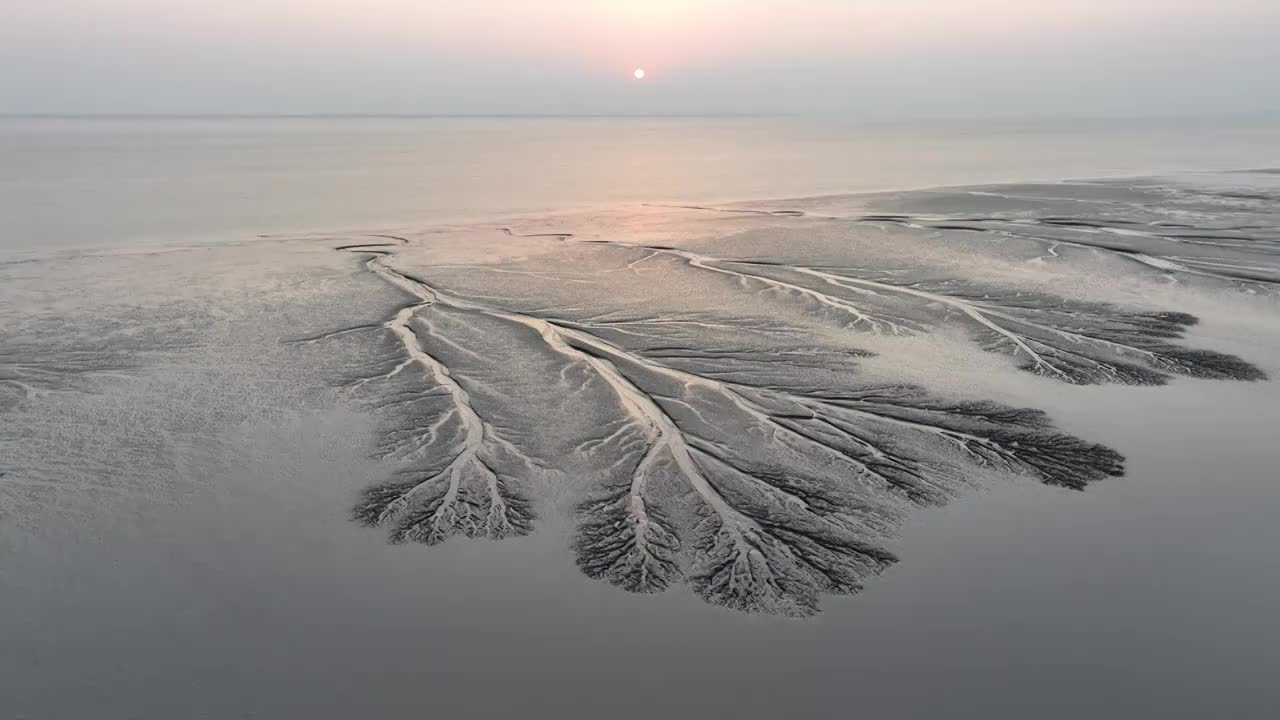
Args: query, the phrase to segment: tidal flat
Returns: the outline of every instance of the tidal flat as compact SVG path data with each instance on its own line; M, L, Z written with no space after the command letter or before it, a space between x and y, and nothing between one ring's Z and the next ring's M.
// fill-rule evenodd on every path
M1192 716L1209 708L1251 710L1272 697L1280 566L1275 560L1280 359L1280 174L1262 171L987 186L714 205L636 205L461 224L267 236L235 242L8 256L0 260L0 585L5 601L0 665L19 717L97 712L100 717L342 715L374 706L388 714L422 708L480 715L626 702L619 715L728 709L750 716L845 704L884 716L927 716L945 701L955 717L1031 709L1058 718L1104 709ZM1066 678L1072 692L1048 710L1039 703Z

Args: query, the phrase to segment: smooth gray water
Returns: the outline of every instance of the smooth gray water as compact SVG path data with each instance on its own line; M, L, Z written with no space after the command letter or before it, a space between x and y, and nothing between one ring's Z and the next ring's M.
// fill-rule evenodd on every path
M957 181L1123 172L1143 168L1277 165L1271 136L1218 131L1219 144L1100 129L1094 145L984 131L981 144L954 133L933 154L911 133L864 166L803 149L805 137L746 124L763 144L745 150L695 121L535 121L570 158L561 165L516 122L488 121L450 131L505 137L528 176L493 195L453 186L439 166L401 159L422 149L421 127L396 135L324 126L325 150L313 131L262 130L258 121L192 136L189 123L86 129L82 123L24 128L50 145L8 140L6 155L42 158L32 173L4 176L5 232L0 295L0 718L79 718L440 716L445 717L1064 717L1269 717L1275 705L1280 587L1275 383L1189 376L1214 367L1163 368L1166 386L1132 385L1103 368L1099 385L1077 385L1036 368L936 299L1017 305L1040 325L1078 330L1137 311L1185 311L1201 321L1171 344L1235 355L1273 378L1280 376L1280 313L1274 300L1277 174L1212 174L1088 185L1016 186L743 204L721 211L631 207L443 227L381 229L409 243L344 231L255 240L252 235L291 228L407 225L373 214L448 215L448 202L483 216L564 205L807 195L847 179L852 186L932 185L946 171ZM1045 485L1023 470L985 479L943 507L913 509L883 543L901 560L851 597L822 595L819 614L803 619L733 612L676 583L661 594L630 594L574 567L575 507L606 471L572 449L618 417L617 384L590 380L492 309L527 317L745 321L734 343L771 339L779 349L845 352L840 364L778 378L827 382L848 363L847 382L920 383L933 393L1045 410L1058 430L1122 452L1127 472L1074 491ZM530 473L525 490L536 499L537 523L529 536L388 546L386 530L351 522L361 492L387 481L397 464L368 457L407 415L343 384L360 377L405 380L378 363L400 348L394 335L354 333L319 342L288 342L389 319L420 297L391 285L370 251L389 252L388 265L452 294L428 311L422 345L449 363L487 419L560 472ZM666 169L641 182L586 149L621 146L636 125L665 127L644 161ZM612 344L595 351L644 393L688 391L647 379L634 336L590 330ZM867 328L780 280L923 324L909 337ZM860 294L796 275L805 267L838 268L878 294ZM460 150L454 163L504 188L496 161ZM724 350L726 336L703 331L665 336L696 350ZM793 171L760 178L772 158L807 158ZM720 354L731 379L759 377L733 368L741 350ZM884 304L905 284L931 296ZM826 135L847 153L868 140ZM30 197L43 197L60 212L31 212ZM414 193L383 174L427 183ZM730 431L709 437L727 447L743 441ZM1012 294L973 295L972 287L1006 287ZM936 169L909 179L911 160ZM239 136L239 152L209 151ZM805 217L737 212L784 209ZM345 170L320 170L335 156ZM1086 342L1084 356L1108 361Z
M1273 121L1115 121L892 125L795 118L253 119L0 119L0 248L39 249L236 238L262 233L477 220L518 213L641 202L718 202L1004 181L1044 180L1280 165L1280 123Z

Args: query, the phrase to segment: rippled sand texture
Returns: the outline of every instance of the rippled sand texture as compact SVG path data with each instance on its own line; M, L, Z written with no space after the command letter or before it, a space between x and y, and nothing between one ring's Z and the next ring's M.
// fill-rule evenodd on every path
M509 539L536 531L540 517L536 488L570 474L585 477L577 505L573 549L582 572L636 593L659 592L683 583L707 602L743 611L805 616L818 611L821 594L851 594L897 559L884 545L913 506L940 504L997 473L1076 490L1124 473L1124 458L1103 439L1061 432L1043 412L931 385L928 372L912 372L920 336L970 344L1002 358L1002 366L1052 383L1162 385L1180 376L1226 382L1267 380L1250 360L1189 343L1184 335L1199 319L1177 307L1178 289L1157 293L1152 288L1186 285L1268 301L1280 285L1280 229L1275 184L1260 174L1161 180L997 187L802 201L755 206L660 208L536 219L489 227L439 228L423 233L350 235L329 242L356 267L399 291L404 301L391 315L295 341L325 352L376 358L347 370L340 384L382 417L380 454L393 468L385 482L366 489L354 510L357 521L389 529L391 539L432 545L456 538ZM900 368L892 382L859 367L871 358Z

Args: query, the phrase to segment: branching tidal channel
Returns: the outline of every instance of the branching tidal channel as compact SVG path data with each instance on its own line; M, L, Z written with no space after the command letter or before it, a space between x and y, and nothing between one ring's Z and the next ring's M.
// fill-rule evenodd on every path
M409 240L385 236L336 248L359 257L365 269L405 294L409 301L385 321L339 330L298 342L364 341L373 333L394 340L395 351L386 363L347 380L346 387L372 399L388 418L380 435L380 454L398 465L391 478L365 490L353 513L360 523L388 528L392 541L434 545L456 537L502 539L531 534L539 511L527 481L547 466L474 402L477 385L441 358L475 355L447 331L470 318L494 322L522 335L558 364L566 414L576 402L606 402L612 420L576 445L576 454L592 468L591 488L577 505L573 550L582 572L633 592L652 593L685 583L707 603L742 611L804 616L817 612L822 594L851 594L898 559L884 547L910 508L942 504L993 473L1033 478L1045 484L1075 490L1124 473L1124 459L1110 448L1060 432L1042 411L947 398L910 385L818 385L806 370L842 367L849 359L799 347L772 352L691 342L687 333L659 346L629 347L627 332L607 322L513 309L483 298L454 294L397 265L395 252ZM942 323L960 323L984 349L1009 356L1020 369L1063 383L1161 384L1174 375L1243 380L1261 379L1261 372L1239 358L1176 344L1193 317L1177 313L1146 313L946 281L909 280L888 272L712 257L677 248L598 241L631 267L656 256L684 265L736 290L795 305L850 331L895 335L923 334ZM548 234L529 242L580 242L568 234Z

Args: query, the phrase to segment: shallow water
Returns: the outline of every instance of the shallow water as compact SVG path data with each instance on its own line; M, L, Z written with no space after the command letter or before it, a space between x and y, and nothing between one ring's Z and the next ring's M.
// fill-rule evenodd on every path
M1280 165L1280 127L1275 120L1086 121L987 123L860 124L835 118L498 118L96 119L0 118L0 249L32 250L249 237L261 233L483 220L503 215L640 202L719 202L1006 181L1044 180Z
M282 236L257 240L18 256L0 266L4 360L0 401L0 586L8 611L0 617L0 687L14 717L317 717L428 712L456 717L733 714L748 717L866 712L878 717L1264 714L1277 700L1270 678L1278 646L1270 611L1280 599L1274 435L1280 371L1276 175L1239 173L773 201L700 209L629 206L495 222ZM529 501L513 522L434 523L442 544L387 544L388 533L435 542L413 512L352 518L352 510L407 468L419 483L474 445L507 484L491 486L479 465L442 480ZM635 477L685 550L673 560L665 592L628 594L637 574L599 569L600 545L582 545L583 529L612 510L581 506L612 486L635 492ZM718 514L759 535L750 577L781 577L778 593L700 584L699 521ZM1042 438L986 405L981 423L960 410L973 400L1045 411L1049 436L1099 444L1125 456L1124 476L1087 471L1106 451L1075 453L1066 469L1025 462ZM898 559L880 573L860 563L868 544ZM812 585L819 575L863 586L849 597ZM894 474L869 447L921 466ZM840 461L833 447L862 460L899 485ZM808 430L816 417L845 424L848 434ZM671 461L685 447L696 468Z

